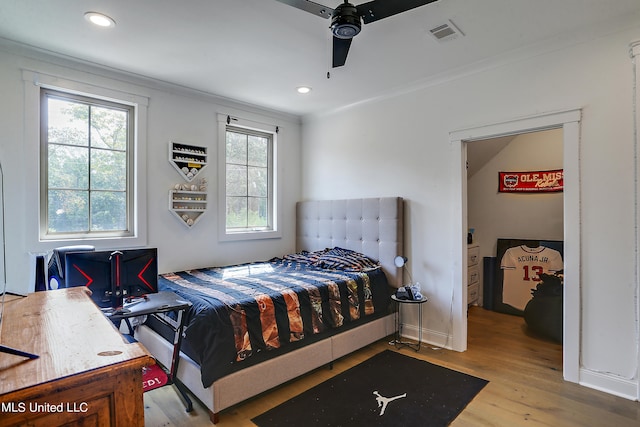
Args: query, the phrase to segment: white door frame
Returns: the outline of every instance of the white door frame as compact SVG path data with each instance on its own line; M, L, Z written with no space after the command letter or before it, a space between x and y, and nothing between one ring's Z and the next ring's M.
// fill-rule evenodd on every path
M630 44L630 56L632 60L633 74L634 101L633 105L634 115L634 150L636 153L635 178L636 184L635 204L636 214L635 223L636 233L635 240L636 254L640 254L640 210L638 206L638 171L640 171L640 159L637 154L640 143L640 66L637 61L640 56L640 41L635 41ZM640 277L640 260L636 257L636 295L640 294L640 283L637 282ZM640 318L640 299L636 298L636 319ZM640 400L640 382L638 380L636 390L636 400ZM638 366L640 370L640 353L638 352ZM638 331L638 342L640 342L640 331ZM636 379L640 371L636 370Z
M457 303L454 309L454 317L452 346L454 350L465 351L467 346L467 201L466 142L475 141L557 128L563 128L564 210L564 269L563 375L565 380L578 383L579 379L580 335L581 218L580 207L580 131L581 109L573 109L516 119L505 122L463 129L450 132L449 139L454 151L454 188L460 188L460 197L455 200L454 212L457 218L454 222L454 232L453 258L456 262L453 275L454 299Z

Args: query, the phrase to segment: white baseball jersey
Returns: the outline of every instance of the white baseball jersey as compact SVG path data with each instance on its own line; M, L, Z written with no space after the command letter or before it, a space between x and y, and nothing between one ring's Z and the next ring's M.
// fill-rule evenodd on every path
M542 246L535 248L531 248L524 245L507 249L501 261L501 268L504 272L503 285L502 302L520 310L524 310L525 306L532 297L532 289L535 289L540 279L539 275L543 273L550 274L563 270L563 262L561 254L556 250Z

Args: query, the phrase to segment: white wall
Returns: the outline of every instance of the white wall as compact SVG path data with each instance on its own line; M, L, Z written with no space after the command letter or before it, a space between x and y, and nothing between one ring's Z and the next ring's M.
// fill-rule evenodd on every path
M501 150L468 180L467 192L468 196L468 226L475 229L474 242L480 244L480 258L496 256L497 238L533 239L538 240L563 240L563 193L554 193L518 194L498 192L498 172L503 171L535 171L563 169L563 138L561 129L557 129L519 135ZM482 145L484 141L474 141L469 144Z
M414 280L421 281L423 290L430 298L423 323L430 342L450 344L453 321L450 316L453 289L462 285L454 282L454 268L461 262L452 255L459 225L454 208L459 205L460 189L454 185L459 153L450 145L448 137L452 131L572 108L582 108L580 161L581 201L581 301L582 305L580 347L581 372L590 374L580 378L585 384L628 396L638 382L638 324L635 306L637 299L634 214L635 192L632 98L632 68L628 50L629 42L640 38L640 27L570 46L540 47L527 59L527 52L519 52L476 70L466 70L415 90L318 116L306 117L303 123L303 195L305 199L397 195L407 198L407 238L406 251ZM403 320L415 325L416 315ZM603 380L598 385L592 379L597 376Z
M159 248L159 272L266 259L295 250L295 203L300 199L300 149L301 125L298 117L225 100L208 95L185 90L39 54L11 45L0 44L0 158L5 174L6 232L8 291L23 294L29 290L29 252L42 252L70 242L37 242L38 182L38 133L37 112L28 94L32 90L33 82L24 81L21 72L25 69L79 83L98 86L148 99L146 135L146 169L147 191L143 198L147 204L147 216L141 219L146 233L146 246ZM218 112L278 126L279 162L278 172L282 185L282 238L241 242L222 242L218 241L217 176ZM209 164L202 174L208 178L208 210L195 226L188 228L169 211L168 192L176 183L185 182L168 161L168 145L171 140L208 147ZM98 249L122 248L126 243L94 241Z

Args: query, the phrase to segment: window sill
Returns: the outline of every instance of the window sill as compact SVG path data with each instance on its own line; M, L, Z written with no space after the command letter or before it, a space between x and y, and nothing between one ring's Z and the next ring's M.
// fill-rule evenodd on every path
M78 245L78 244L95 246L97 248L112 248L135 247L141 247L147 245L146 238L141 236L105 236L101 237L97 236L89 236L81 238L66 237L59 236L58 238L41 238L39 243L55 244L56 246Z
M255 231L223 232L220 237L220 241L244 241L253 240L272 239L281 238L282 236L281 231L275 230L271 230L267 231Z

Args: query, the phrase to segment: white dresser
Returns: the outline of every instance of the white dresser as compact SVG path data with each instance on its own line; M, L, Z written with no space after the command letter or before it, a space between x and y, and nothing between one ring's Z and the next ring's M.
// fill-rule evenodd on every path
M467 279L468 305L479 305L480 271L480 257L479 244L473 243L468 245L468 254L467 267L468 265Z

